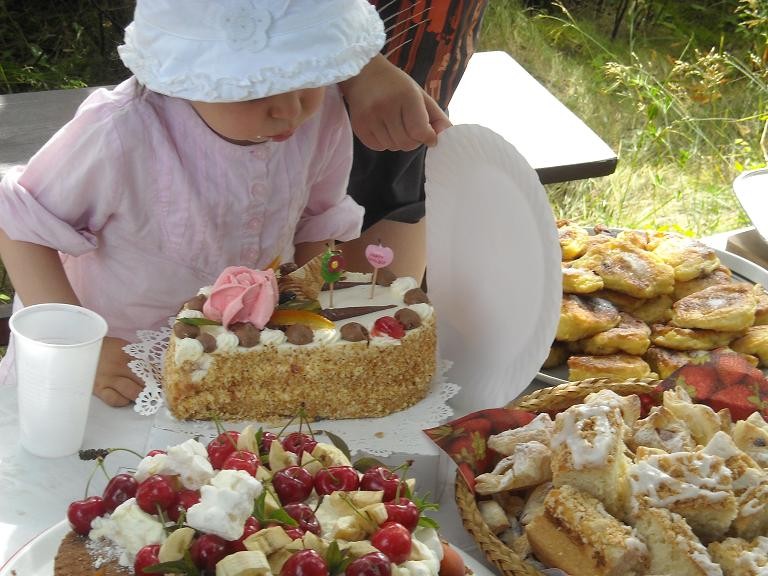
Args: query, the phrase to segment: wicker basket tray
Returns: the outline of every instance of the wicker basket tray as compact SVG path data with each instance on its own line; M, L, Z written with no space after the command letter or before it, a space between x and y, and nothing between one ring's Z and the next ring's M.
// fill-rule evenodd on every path
M455 498L464 527L472 536L489 561L505 576L544 576L536 569L500 540L489 528L480 514L475 497L460 474L457 473L455 485ZM507 406L535 412L563 410L574 404L581 403L588 394L607 388L621 395L639 394L652 391L661 381L654 379L632 379L616 383L606 379L591 379L578 382L570 382L552 387L540 389L512 403Z

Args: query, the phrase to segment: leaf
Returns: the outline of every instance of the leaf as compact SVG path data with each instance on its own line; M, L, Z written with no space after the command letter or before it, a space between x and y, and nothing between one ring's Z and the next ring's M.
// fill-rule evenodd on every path
M154 574L163 574L167 573L172 574L181 574L189 576L199 576L200 572L192 560L189 550L185 550L183 559L155 564L148 567L143 568L143 572Z
M190 325L196 326L209 325L221 325L221 323L207 318L177 318L177 321Z
M363 473L367 471L368 469L381 466L386 467L383 463L376 459L371 457L364 457L359 459L353 463L353 467L357 470Z
M298 527L298 522L293 518L282 508L273 511L267 518L267 522L272 521L276 522L293 527Z
M425 516L420 516L418 522L418 526L420 526L434 529L435 530L439 530L439 524L432 518Z
M323 431L323 434L327 436L330 440L333 445L337 448L345 455L347 459L351 461L351 454L347 444L346 444L342 438L335 434L328 431Z
M347 567L351 563L352 558L348 557L348 550L340 551L337 541L333 540L329 545L325 555L325 559L328 566L328 570L331 575L340 574L344 573Z

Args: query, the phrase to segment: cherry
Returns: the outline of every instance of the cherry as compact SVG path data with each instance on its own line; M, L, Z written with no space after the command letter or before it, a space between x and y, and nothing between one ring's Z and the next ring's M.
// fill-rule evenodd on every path
M135 576L152 576L152 573L145 572L144 569L159 563L159 556L160 544L144 545L137 553L134 562L134 572Z
M257 468L261 462L258 456L252 452L236 450L229 455L223 462L220 469L242 470L245 471L252 476L256 476Z
M273 473L272 482L274 487L282 504L286 504L303 501L310 495L313 489L313 477L308 471L299 466L291 466Z
M314 486L318 495L327 495L337 491L352 491L357 490L360 482L357 471L350 466L335 466L337 467L323 468L317 472L314 479Z
M375 491L384 490L383 499L384 502L393 500L396 495L398 487L401 484L399 476L383 466L371 467L365 472L360 480L360 487L362 490Z
M199 491L195 490L183 489L177 493L177 502L167 510L169 518L173 521L177 522L182 511L186 512L192 506L200 501L201 495Z
M394 564L399 564L405 561L410 554L412 544L410 531L402 525L395 522L386 522L371 536L371 544L386 555Z
M228 554L229 543L222 538L213 534L202 534L192 542L190 549L190 554L195 565L204 570L214 571L217 563Z
M138 482L132 474L122 473L114 476L110 479L102 494L104 501L106 511L111 513L121 504L127 500L135 496L138 486Z
M405 335L405 330L402 324L392 316L382 316L375 321L371 331L371 336L380 336L384 335L392 338L399 339L403 338Z
M297 521L299 529L305 532L311 532L317 535L320 535L320 525L313 511L307 504L301 503L291 503L284 505L285 512L292 518Z
M75 501L69 504L67 512L67 517L72 528L77 533L86 536L90 531L92 521L96 518L104 515L107 511L103 498L99 496L92 496L81 500Z
M173 487L171 480L166 476L156 474L149 477L138 485L135 497L137 503L141 509L149 514L157 514L159 509L163 511L167 511L177 503L178 496Z
M345 576L390 576L391 572L391 562L389 558L381 552L371 552L351 562L347 567L345 571Z
M261 437L260 449L261 453L269 454L271 446L273 441L278 439L278 437L275 433L267 431L263 431Z
M210 441L206 447L210 463L214 469L220 469L223 463L229 455L235 451L239 437L239 432L233 431L221 432L217 437Z
M328 576L329 574L327 563L319 553L311 549L304 549L297 552L287 560L281 569L280 576Z
M305 452L311 453L317 444L317 440L306 434L298 432L293 432L286 436L282 441L282 445L285 450L297 454L300 458L304 451Z
M304 533L300 528L296 527L284 527L285 533L293 540L301 539L303 537Z
M246 551L247 549L244 544L244 540L261 529L261 525L255 517L251 516L245 521L243 533L237 540L230 542L229 549L229 553L232 553L240 551Z
M150 451L149 451L146 456L150 457L161 454L167 454L167 452L163 450L158 449L154 449Z
M396 502L386 502L384 505L387 512L387 520L396 522L406 527L409 531L413 532L418 523L420 512L416 504L406 498L402 497Z

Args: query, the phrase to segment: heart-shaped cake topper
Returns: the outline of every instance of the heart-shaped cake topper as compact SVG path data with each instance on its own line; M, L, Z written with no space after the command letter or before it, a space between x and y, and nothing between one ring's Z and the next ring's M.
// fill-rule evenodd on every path
M394 253L392 249L382 245L379 240L378 243L368 245L365 250L365 255L369 263L373 266L374 270L371 282L371 286L370 299L374 297L375 288L378 271L381 268L388 266L394 260Z
M365 255L369 263L376 269L388 266L393 261L394 253L391 248L384 246L380 244L372 244L367 246L365 250Z

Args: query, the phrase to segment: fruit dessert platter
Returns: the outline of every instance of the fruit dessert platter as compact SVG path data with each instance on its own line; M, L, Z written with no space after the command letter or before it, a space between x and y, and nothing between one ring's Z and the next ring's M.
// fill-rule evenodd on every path
M697 240L671 232L626 230L616 231L597 226L592 231L563 219L557 223L562 254L563 294L559 326L549 356L542 369L545 374L561 374L570 381L598 378L621 380L631 378L665 378L681 366L713 349L730 349L739 353L754 366L768 367L768 293L763 286L739 278L722 262L716 251Z
M135 472L118 474L110 478L103 493L70 503L67 514L72 530L63 540L56 556L54 570L56 576L80 575L171 574L239 576L279 574L283 576L321 576L341 574L348 576L465 576L463 558L438 536L436 523L423 512L436 507L415 495L413 480L406 478L408 464L392 471L369 458L352 464L343 441L329 434L331 442L319 442L313 434L300 431L279 435L248 425L241 432L223 431L206 445L191 439L163 450L153 450L139 461ZM102 470L111 449L81 451L82 459L95 459Z
M661 575L754 576L768 574L768 423L765 419L768 386L758 389L746 382L730 384L732 408L717 408L717 395L704 389L702 381L696 388L683 377L660 388L648 387L649 393L621 395L610 389L596 390L565 409L535 413L511 409L486 410L428 432L458 463L474 492L468 499L495 543L528 568L511 574L536 574L553 567L570 576L632 576ZM506 431L490 432L493 413L504 413L513 425ZM473 439L456 452L456 439L444 441L461 432ZM720 356L718 367L726 370L732 360L744 361L733 353ZM751 397L752 411L740 405L745 394ZM734 370L720 378L736 378L740 373ZM690 394L700 394L701 403L693 401ZM548 397L557 403L557 393ZM461 510L468 510L457 498ZM567 389L565 385L550 390Z

